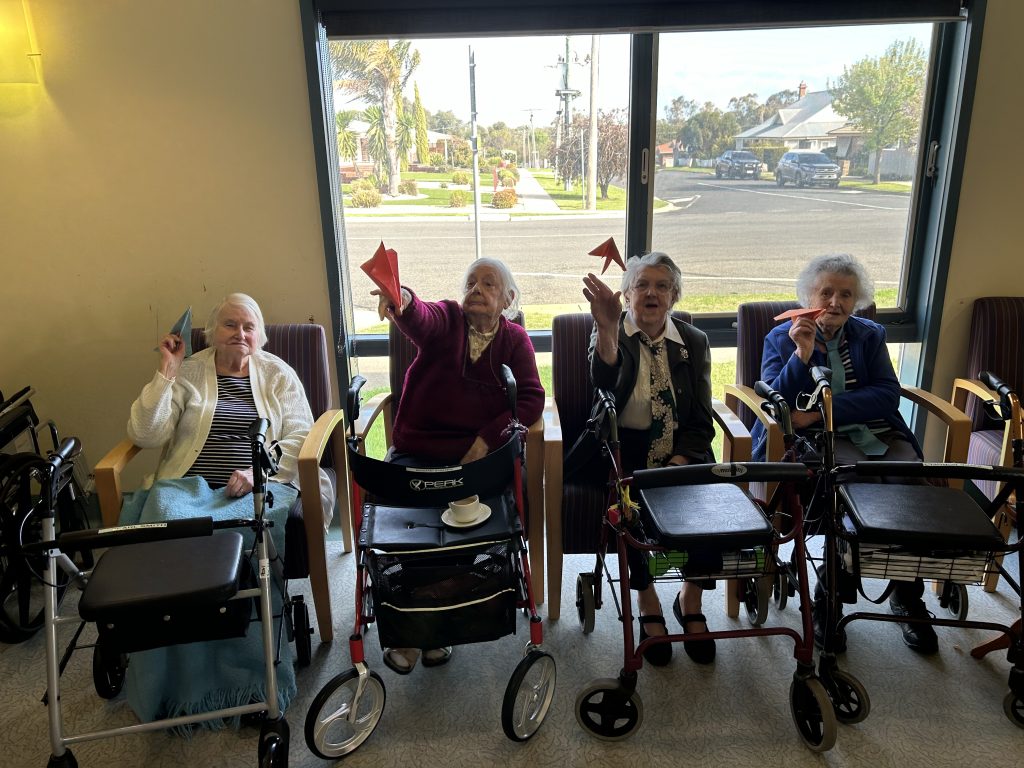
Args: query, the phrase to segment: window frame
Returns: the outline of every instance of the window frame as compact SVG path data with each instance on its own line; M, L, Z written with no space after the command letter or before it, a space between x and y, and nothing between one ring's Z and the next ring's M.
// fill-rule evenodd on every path
M879 311L878 321L886 326L889 342L921 342L921 351L903 378L927 389L931 383L967 143L987 0L868 0L809 3L793 0L765 3L754 0L662 0L640 3L607 0L597 3L568 0L545 2L526 0L510 12L505 5L478 0L452 0L444 9L425 9L414 0L380 0L363 4L345 0L299 0L307 47L339 29L345 38L406 38L572 33L631 32L631 49L629 166L627 171L626 252L641 252L650 249L653 219L653 187L659 33L702 30L801 27L835 24L935 21L935 33L927 85L919 153L904 255L904 306ZM387 335L349 334L351 303L343 266L347 257L336 176L330 172L335 141L318 137L318 123L325 126L331 95L316 67L330 65L323 57L306 55L329 286L337 325L339 390L347 390L348 356L387 356ZM693 323L707 334L713 347L736 346L735 313L695 315ZM543 354L552 348L549 330L530 332L536 351ZM588 25L576 26L584 4Z

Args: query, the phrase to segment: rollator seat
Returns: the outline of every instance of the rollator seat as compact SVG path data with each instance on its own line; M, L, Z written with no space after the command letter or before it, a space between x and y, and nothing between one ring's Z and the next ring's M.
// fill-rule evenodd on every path
M79 602L79 613L84 620L96 622L100 637L117 649L127 652L181 643L244 636L251 614L251 600L230 600L240 589L249 562L243 558L243 539L238 531L224 531L211 536L142 543L110 548L99 558Z
M360 533L360 543L362 547L396 552L461 545L517 536L522 532L518 515L514 504L507 495L497 495L481 501L491 509L491 515L486 521L478 526L462 529L446 526L441 520L442 508L415 508L368 503L363 505L363 518Z
M774 532L771 524L757 505L736 485L723 483L712 485L693 485L643 489L639 494L658 535L659 544L672 549L684 550L692 548L722 552L771 544Z
M921 551L969 551L990 552L1004 549L1005 543L983 509L963 490L922 485L893 485L856 483L840 487L840 499L845 506L859 538L874 544L899 545Z

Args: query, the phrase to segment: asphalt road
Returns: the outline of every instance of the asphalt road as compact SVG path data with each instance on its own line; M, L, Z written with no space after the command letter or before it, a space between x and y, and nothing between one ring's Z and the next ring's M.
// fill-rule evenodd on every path
M879 288L898 282L908 220L910 195L865 192L857 190L777 188L772 181L730 180L682 172L663 171L656 174L656 196L672 202L676 209L654 214L653 247L671 254L684 272L684 296L696 294L791 292L796 274L809 257L826 252L850 252L862 259ZM586 253L612 235L620 246L624 241L624 218L549 217L543 219L481 222L482 255L501 258L513 269L526 303L566 305L582 302L580 277L603 263ZM474 222L439 218L434 221L366 218L346 222L354 307L358 311L374 310L377 304L369 294L371 283L356 266L370 256L381 240L398 252L402 281L428 300L455 296L465 267L475 256ZM616 283L620 273L613 266L606 275Z

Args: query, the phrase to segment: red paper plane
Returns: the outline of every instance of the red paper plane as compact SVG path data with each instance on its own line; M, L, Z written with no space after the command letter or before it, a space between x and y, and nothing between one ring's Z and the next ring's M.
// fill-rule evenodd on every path
M592 255L605 259L604 266L601 271L601 275L606 271L609 265L613 262L619 265L624 272L626 267L616 246L613 238L610 238L588 253Z
M386 249L382 241L373 256L366 262L359 266L371 279L393 306L401 307L401 289L397 259L397 252L392 249Z
M795 319L805 316L812 320L816 319L819 315L826 311L824 308L799 308L785 311L774 317L775 321L790 319Z

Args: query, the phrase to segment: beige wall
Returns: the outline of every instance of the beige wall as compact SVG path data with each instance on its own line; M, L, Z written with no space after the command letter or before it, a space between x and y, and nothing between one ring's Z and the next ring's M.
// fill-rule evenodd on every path
M41 58L41 86L0 85L0 242L3 320L0 324L0 387L6 395L29 383L38 390L36 407L66 433L80 436L92 464L123 436L130 404L155 367L154 344L189 304L203 324L211 305L228 291L247 291L259 300L268 322L302 322L311 317L329 327L330 320L298 5L291 0L179 0L170 4L153 0L28 0Z

